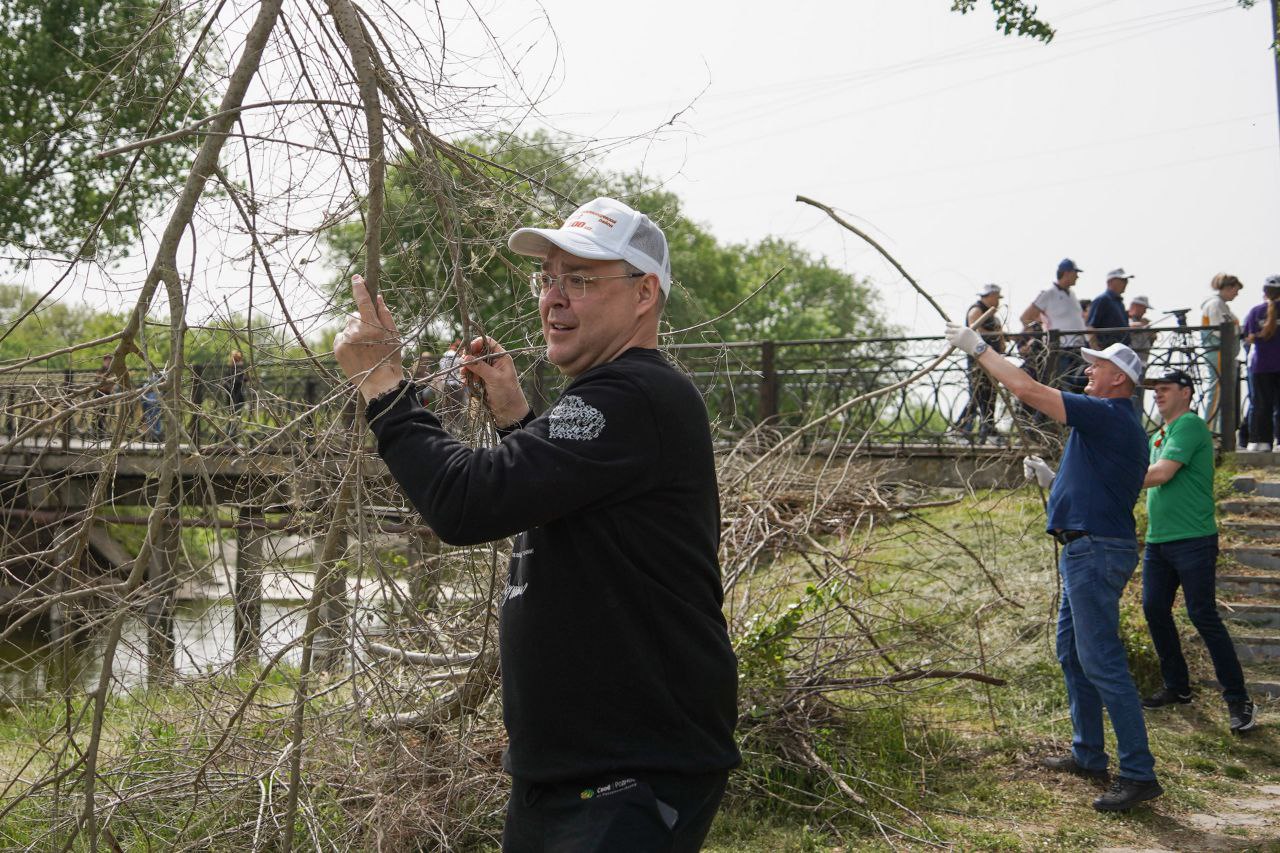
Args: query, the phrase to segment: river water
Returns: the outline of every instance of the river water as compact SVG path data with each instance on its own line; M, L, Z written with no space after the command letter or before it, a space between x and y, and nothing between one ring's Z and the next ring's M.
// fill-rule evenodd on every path
M78 642L65 658L61 649L51 648L47 632L41 628L24 626L16 635L0 642L0 706L17 704L43 696L67 682L84 690L95 687L100 676L105 641L103 629L94 630L87 639ZM176 664L179 675L192 676L224 669L232 663L234 643L234 609L227 600L180 602L175 615ZM303 604L262 602L262 660L269 659L290 643L295 645L284 654L283 663L297 665L301 658L301 644L297 642L305 626L306 608ZM126 619L113 664L115 683L126 688L144 684L147 674L145 621L132 615ZM360 608L362 629L377 631L385 621L377 609Z

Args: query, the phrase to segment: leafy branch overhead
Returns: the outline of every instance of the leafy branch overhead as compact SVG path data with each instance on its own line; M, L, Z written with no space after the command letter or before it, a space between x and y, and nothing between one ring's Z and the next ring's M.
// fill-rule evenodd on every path
M679 197L636 174L603 171L575 153L567 142L541 134L522 137L505 134L491 138L475 138L459 144L477 163L465 173L451 165L444 167L458 205L466 211L459 217L456 252L469 286L465 302L471 320L506 344L537 344L536 303L530 298L527 282L530 262L507 251L505 237L521 225L546 226L596 195L612 195L650 213L663 227L669 239L676 290L664 316L671 329L685 329L712 318L722 318L698 331L726 340L791 339L882 335L891 331L871 284L806 252L794 242L776 237L741 243L724 243L686 212ZM455 261L445 225L429 193L434 176L416 155L404 155L390 165L382 250L383 290L390 305L404 316L430 325L421 329L426 339L459 337L459 303L452 289L450 271ZM365 234L362 221L354 220L326 233L327 253L340 272L331 284L334 299L344 300L348 291L346 266L354 269L362 256ZM537 206L512 204L486 190L490 183L535 200ZM747 297L779 269L779 276L756 296Z
M1051 42L1056 34L1056 30L1050 23L1039 16L1038 6L1025 0L990 0L990 5L996 17L996 28L1005 35L1026 36L1047 43ZM977 0L953 0L951 10L965 15L973 10L977 4ZM1258 0L1237 0L1237 5L1245 9L1252 8ZM1274 46L1280 51L1280 19L1275 22L1278 31Z
M189 167L191 141L187 139L149 147L141 156L95 160L92 155L102 148L175 129L209 112L205 95L215 52L205 46L183 72L182 68L190 47L186 34L189 23L183 12L163 0L11 0L0 5L0 144L0 192L7 202L0 207L0 244L64 252L78 248L102 219L87 254L123 249L136 242L138 221L157 210ZM117 203L109 204L119 185Z
M990 0L992 9L996 16L996 27L1005 35L1027 36L1048 43L1055 37L1055 29L1038 16L1038 7L1023 0ZM977 4L977 0L953 0L952 10L964 14L972 11Z

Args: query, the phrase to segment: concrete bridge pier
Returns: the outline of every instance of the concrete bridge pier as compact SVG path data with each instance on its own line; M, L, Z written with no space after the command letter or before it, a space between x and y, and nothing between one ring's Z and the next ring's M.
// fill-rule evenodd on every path
M147 595L144 612L147 629L147 655L148 683L155 685L166 685L172 682L177 670L176 661L175 611L177 598L177 562L180 545L180 528L177 507L167 507L161 524L159 536L152 551L147 568Z
M257 661L261 646L262 589L264 562L265 519L260 509L243 505L238 511L238 524L236 528L236 559L233 594L235 615L234 636L234 653L237 665L251 664Z
M73 664L77 646L82 645L88 620L84 618L84 609L62 600L62 595L76 587L74 554L77 529L71 525L59 525L54 530L53 570L45 585L54 598L46 614L50 648L58 651L48 672L48 688L61 690L68 686L73 677Z

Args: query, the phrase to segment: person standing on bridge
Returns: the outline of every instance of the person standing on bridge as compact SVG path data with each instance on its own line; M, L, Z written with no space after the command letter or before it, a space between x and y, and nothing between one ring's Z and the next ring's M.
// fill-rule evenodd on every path
M1058 264L1056 281L1051 286L1040 292L1019 318L1024 326L1040 320L1046 330L1056 334L1049 339L1053 346L1050 359L1056 379L1067 389L1077 392L1084 387L1083 370L1084 364L1080 356L1080 349L1084 343L1085 316L1073 288L1081 271L1072 259L1066 258Z
M1036 457L1027 458L1028 473L1050 486L1046 529L1063 547L1059 562L1062 592L1057 632L1057 654L1063 670L1073 726L1072 753L1044 760L1045 767L1101 781L1107 778L1108 757L1104 747L1103 708L1107 710L1117 740L1119 771L1108 791L1092 802L1099 811L1123 811L1164 793L1155 775L1139 694L1128 669L1126 650L1119 634L1119 599L1137 564L1138 552L1133 510L1147 470L1147 439L1130 399L1141 376L1141 361L1129 347L1116 343L1101 351L1083 348L1088 382L1083 395L1059 391L1037 382L993 350L970 328L947 324L947 342L978 360L978 364L1022 401L1071 428L1058 475Z
M1201 304L1201 326L1219 326L1228 323L1234 325L1239 336L1240 322L1231 309L1229 303L1237 297L1243 288L1242 282L1234 275L1221 273L1214 276L1209 286L1215 293ZM1201 340L1205 350L1205 362L1210 372L1210 385L1204 399L1202 416L1216 432L1220 428L1222 415L1219 410L1220 390L1219 379L1224 371L1222 343L1220 329L1202 331Z
M402 378L399 333L382 298L373 303L358 275L352 287L359 312L335 341L335 357L363 395L380 456L425 520L446 543L471 544L516 536L498 614L503 707L509 742L502 764L513 779L503 838L504 851L699 850L739 756L733 733L736 721L736 662L721 609L723 590L718 562L719 500L708 415L697 389L658 352L658 323L672 284L665 234L646 216L615 200L600 198L580 208L558 229L521 228L508 241L513 252L542 260L531 277L549 360L571 379L555 406L539 417L526 402L512 358L491 338L474 339L462 367L477 384L503 438L496 447L471 448L453 439Z
M113 371L114 355L108 354L102 357L100 368L95 372L93 398L99 399L108 397L118 391L118 384ZM94 421L94 430L97 437L101 438L109 436L108 423L108 410L105 404L101 404L98 408Z
M1115 343L1130 345L1129 318L1123 300L1123 294L1132 275L1127 273L1123 268L1117 268L1107 273L1106 290L1092 301L1087 317L1087 325L1095 347L1100 349Z
M1277 418L1280 413L1280 317L1280 274L1268 276L1263 285L1264 302L1252 308L1246 316L1243 325L1244 341L1250 348L1248 364L1250 403L1249 441L1247 451L1271 452Z
M232 415L228 434L233 441L238 436L242 409L246 401L246 391L245 387L247 366L243 354L240 350L236 349L229 354L229 369L224 381L224 389L228 395Z
M984 370L979 367L974 359L969 358L967 367L970 393L969 400L956 424L955 430L962 436L970 436L976 424L976 442L982 444L996 433L996 388ZM977 300L969 308L966 315L966 324L973 325L991 309L998 308L1001 297L1001 287L990 282L980 289ZM984 340L999 353L1004 353L1006 343L1000 321L993 312L977 326Z
M1216 567L1218 542L1213 491L1214 453L1212 434L1202 418L1190 410L1195 386L1190 376L1181 370L1171 370L1144 383L1154 389L1156 404L1164 425L1150 438L1150 464L1143 483L1147 490L1148 526L1143 561L1143 610L1160 663L1163 689L1143 699L1143 707L1151 709L1193 701L1189 673L1171 611L1178 588L1182 587L1187 613L1206 645L1228 709L1230 729L1239 734L1254 727L1254 705L1249 696L1234 645L1218 611L1216 601Z

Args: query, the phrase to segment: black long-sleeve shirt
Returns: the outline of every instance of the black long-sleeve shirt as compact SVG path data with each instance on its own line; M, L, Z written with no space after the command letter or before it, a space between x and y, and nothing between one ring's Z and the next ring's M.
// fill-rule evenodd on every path
M635 348L576 377L547 414L528 418L493 448L473 449L453 439L409 392L375 400L367 411L380 454L411 501L442 540L456 544L480 543L516 534L499 620L504 716L510 741L503 765L514 776L549 783L627 770L702 773L735 767L736 663L721 610L723 595L718 560L719 502L706 408L694 386L653 349Z

